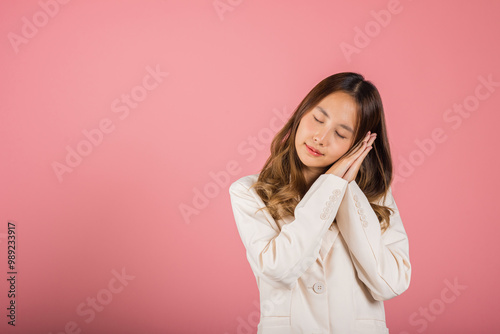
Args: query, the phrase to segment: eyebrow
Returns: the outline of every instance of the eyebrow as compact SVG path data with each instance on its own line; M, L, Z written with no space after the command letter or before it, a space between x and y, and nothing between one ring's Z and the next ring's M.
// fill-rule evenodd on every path
M348 131L352 133L354 132L352 128L345 124L337 124ZM327 118L331 118L330 117L328 114L322 107L318 106L317 107Z

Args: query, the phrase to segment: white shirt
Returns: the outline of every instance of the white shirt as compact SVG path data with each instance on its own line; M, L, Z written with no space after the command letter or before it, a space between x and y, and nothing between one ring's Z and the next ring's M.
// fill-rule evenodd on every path
M238 231L246 251L247 258L256 279L260 294L260 321L257 334L312 334L389 333L385 320L384 301L399 295L409 288L411 273L408 238L390 188L384 205L396 210L390 217L390 226L382 235L379 221L368 200L355 181L349 182L333 174L321 174L315 181L295 208L294 215L276 222L266 210L256 211L266 206L254 189L249 190L250 186L257 181L259 174L244 176L230 185L229 189L232 207ZM333 223L335 216L337 223Z

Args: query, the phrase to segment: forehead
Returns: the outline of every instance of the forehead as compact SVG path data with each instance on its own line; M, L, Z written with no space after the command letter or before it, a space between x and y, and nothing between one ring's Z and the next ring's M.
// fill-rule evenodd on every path
M356 102L353 97L346 93L341 91L339 91L328 95L319 102L316 109L323 109L327 113L329 117L334 119L340 122L347 122L349 125L354 126L356 121L357 113L357 106Z

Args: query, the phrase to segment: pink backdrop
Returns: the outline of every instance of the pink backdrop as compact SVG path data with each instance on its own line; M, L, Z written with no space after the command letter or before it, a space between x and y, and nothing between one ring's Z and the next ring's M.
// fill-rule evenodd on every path
M393 334L426 333L491 333L498 329L499 266L496 257L500 252L498 217L499 160L493 132L499 123L500 90L499 1L410 1L247 1L235 0L173 1L29 1L3 1L0 6L1 127L0 242L0 333L255 333L258 320L258 290L239 237L229 201L228 185L236 179L259 171L269 154L269 141L309 90L324 77L340 71L358 71L378 87L383 99L397 177L393 189L410 241L412 280L408 291L386 303L387 324ZM10 221L16 245L14 268L9 270L7 245ZM15 301L15 327L7 325L10 301ZM15 298L8 297L12 275Z

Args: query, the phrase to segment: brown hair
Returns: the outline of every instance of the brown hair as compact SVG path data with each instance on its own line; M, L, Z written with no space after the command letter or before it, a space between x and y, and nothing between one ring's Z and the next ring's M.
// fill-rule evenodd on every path
M329 76L317 84L306 96L298 106L289 120L275 136L271 144L271 154L264 165L256 182L252 185L265 204L268 211L275 220L294 215L295 208L309 188L303 175L303 165L298 156L295 146L295 136L300 121L305 114L313 108L324 98L330 94L341 90L353 97L357 105L357 123L354 130L354 140L346 155L352 151L356 143L363 139L367 132L377 133L377 139L372 145L372 153L367 155L363 161L355 180L368 199L380 222L382 231L386 230L389 225L390 208L373 203L384 200L392 180L392 162L386 128L382 102L378 90L370 81L366 81L361 74L350 72L343 72ZM330 168L332 164L325 167L323 173Z

